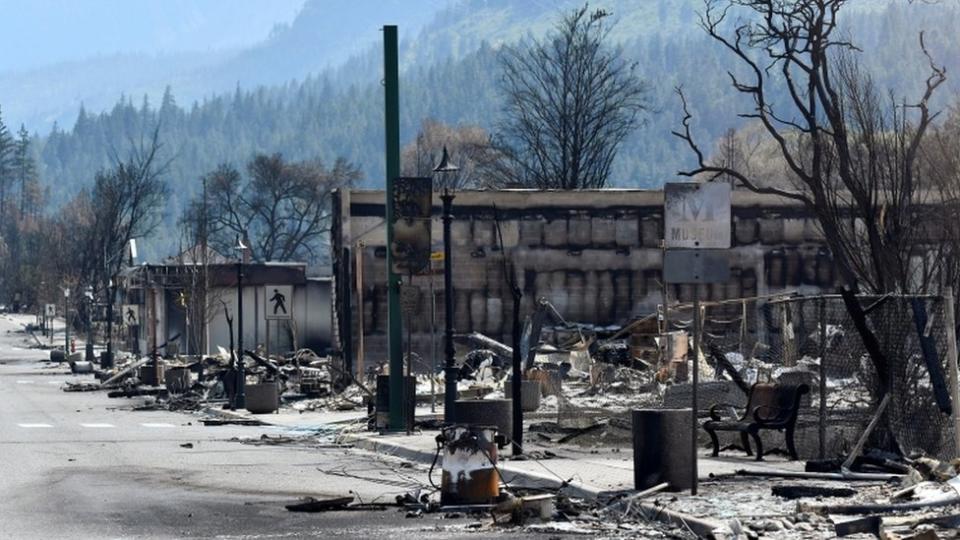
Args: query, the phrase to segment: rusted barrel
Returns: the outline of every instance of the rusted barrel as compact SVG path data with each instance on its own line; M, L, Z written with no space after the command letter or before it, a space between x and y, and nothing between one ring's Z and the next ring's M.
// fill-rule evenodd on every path
M147 364L140 367L139 370L138 377L143 385L152 386L157 386L161 385L164 379L165 365L161 362L157 362L155 366L152 361L147 363Z
M539 408L541 400L541 382L538 380L522 380L521 385L521 404L523 412L531 412L535 411ZM504 396L512 398L512 380L507 380L504 384Z
M494 440L497 431L495 426L466 425L459 424L443 428L444 452L442 465L441 506L482 505L492 504L498 498L500 478L496 468L497 456L497 447Z

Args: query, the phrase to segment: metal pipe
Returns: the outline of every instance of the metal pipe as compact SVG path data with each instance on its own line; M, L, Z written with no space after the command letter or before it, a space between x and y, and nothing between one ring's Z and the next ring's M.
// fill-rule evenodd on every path
M520 311L521 293L515 282L512 285L512 299L513 303L512 310L512 393L512 455L517 456L523 453L522 445L523 437L523 418L522 395L523 380L522 373L522 359L520 347L521 333Z
M65 300L64 314L65 322L65 342L64 351L67 358L69 358L70 352L70 333L69 328L70 324L69 315L69 289L66 289L64 294Z
M85 324L86 328L85 360L92 363L95 361L94 354L94 341L92 325L93 296L89 286L85 294L86 294Z
M112 280L108 286L107 291L108 296L107 301L107 331L106 358L102 359L101 366L102 369L113 368L113 359L112 336L114 312L113 309L113 302L116 288Z
M245 374L243 358L243 270L243 249L240 255L241 259L237 264L237 293L238 297L237 304L237 345L236 356L237 360L236 371L236 392L234 405L236 409L245 407Z
M437 369L436 323L436 308L434 280L434 276L431 267L431 272L429 278L429 288L431 307L431 376L430 380L431 384L431 412L436 413L436 388L435 388Z
M386 210L387 246L386 255L388 326L389 392L389 423L391 430L403 430L405 425L402 336L402 327L399 300L399 276L394 273L392 250L393 241L394 201L394 181L400 174L400 149L398 71L398 50L397 25L383 26L384 50L385 130L386 178Z
M698 432L699 428L698 417L698 408L699 359L701 344L701 329L700 284L694 284L693 316L694 336L691 395L692 401L691 428L692 432L691 439L691 494L696 496L698 487Z
M826 415L827 405L826 401L827 397L826 362L827 346L826 342L827 332L827 323L826 318L825 299L821 297L818 302L820 324L819 333L819 379L819 441L818 456L821 460L825 459L826 453Z
M451 248L452 204L454 196L449 189L445 187L441 196L443 212L442 220L443 224L444 274L444 291L445 327L444 342L445 364L444 370L445 378L444 417L446 423L455 423L455 404L457 397L457 383L458 371L455 366L454 333L454 317Z

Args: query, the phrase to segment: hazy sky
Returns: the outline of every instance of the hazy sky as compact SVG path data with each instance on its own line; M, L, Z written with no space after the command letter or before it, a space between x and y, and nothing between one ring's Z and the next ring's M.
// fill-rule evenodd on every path
M142 52L153 53L219 50L246 46L266 39L274 25L291 22L305 0L0 0L0 71L21 70L101 55Z

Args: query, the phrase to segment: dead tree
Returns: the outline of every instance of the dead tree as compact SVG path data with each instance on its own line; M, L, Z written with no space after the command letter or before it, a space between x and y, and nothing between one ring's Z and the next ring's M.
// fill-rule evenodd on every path
M505 46L502 61L502 84L506 99L504 121L499 127L501 146L511 167L502 167L501 172L514 177L514 182L542 189L571 189L602 188L606 183L618 146L638 125L641 113L647 109L647 89L635 72L636 66L624 60L619 49L609 48L604 42L610 28L604 24L609 13L602 10L591 11L585 6L563 17L555 32L542 41L534 40L527 46Z
M928 186L918 167L918 150L936 114L929 111L930 98L945 80L945 69L934 62L920 37L920 46L930 66L920 97L908 104L883 95L857 63L858 47L838 35L838 15L847 0L707 0L700 24L710 37L731 53L740 66L727 72L734 90L750 99L752 107L738 117L756 121L778 148L788 174L787 180L770 183L738 168L709 160L691 132L692 117L682 89L677 89L684 112L681 129L673 133L686 142L697 159L697 166L679 174L707 179L730 178L753 192L779 196L802 203L818 220L844 286L846 304L877 370L881 395L889 388L890 370L877 339L868 328L863 311L853 293L924 292L932 285L935 268L917 268L916 260L925 256L929 248L918 240L926 224L924 206L930 203ZM775 104L774 96L786 96Z
M435 176L435 184L439 187L446 187L454 190L491 188L498 186L502 179L498 166L505 156L492 143L486 130L476 125L463 125L451 126L433 119L426 119L422 121L416 138L404 147L401 156L403 176L430 176L434 167L441 161L443 148L448 149L449 157L459 170Z
M351 185L360 179L361 173L355 166L340 158L329 168L317 160L292 163L287 161L279 154L268 155L260 154L247 165L248 175L246 179L231 164L223 164L206 176L207 194L206 216L209 245L225 254L233 253L237 235L248 238L255 259L268 261L315 260L321 253L317 244L329 234L332 194L335 189ZM199 209L200 202L196 200L183 216L182 220L197 220L202 214Z
M148 135L141 136L138 141L131 141L127 154L122 156L115 152L112 157L113 165L98 172L91 190L78 195L78 199L86 202L87 215L83 221L79 221L73 234L80 239L82 248L76 251L83 284L92 286L96 298L107 288L109 281L118 274L124 263L124 254L130 239L149 237L161 223L161 211L165 205L168 192L165 176L171 161L161 156L162 145L159 141L159 125Z

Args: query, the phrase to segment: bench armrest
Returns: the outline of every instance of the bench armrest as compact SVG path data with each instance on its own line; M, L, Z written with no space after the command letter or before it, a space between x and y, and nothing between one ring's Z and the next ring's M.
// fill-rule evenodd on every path
M732 404L728 403L716 403L711 406L709 413L711 419L717 421L723 420L722 419L721 411L720 413L721 408L728 408L736 410L736 406Z
M765 406L761 405L754 408L752 414L754 421L761 424L764 423L768 423L780 419L782 413L791 411L790 410L771 406Z

